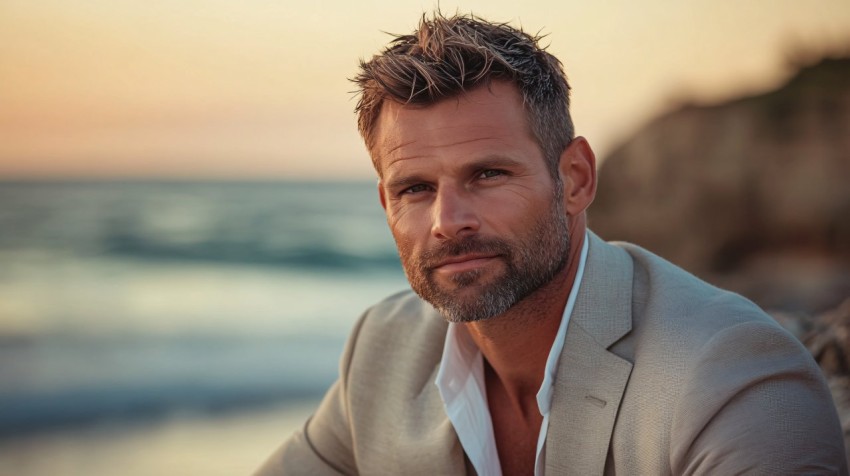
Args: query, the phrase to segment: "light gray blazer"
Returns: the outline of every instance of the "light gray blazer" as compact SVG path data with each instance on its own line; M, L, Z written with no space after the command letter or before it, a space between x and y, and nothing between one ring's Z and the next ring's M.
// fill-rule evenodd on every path
M629 244L607 244L590 232L589 256L558 367L545 452L545 472L550 475L785 474L847 474L842 432L831 397L820 370L803 346L752 303L737 295L717 289L643 249ZM474 473L455 434L434 384L447 325L439 314L410 291L391 297L368 310L356 325L344 350L339 377L307 424L274 453L257 474L316 475L335 474L442 475Z

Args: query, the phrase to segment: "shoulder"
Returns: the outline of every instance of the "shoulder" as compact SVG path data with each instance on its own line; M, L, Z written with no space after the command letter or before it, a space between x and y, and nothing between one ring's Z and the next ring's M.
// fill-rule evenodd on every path
M423 301L412 291L408 290L391 296L374 305L365 312L353 331L348 344L348 373L355 376L363 383L371 381L370 385L402 385L406 382L416 386L425 384L424 379L431 374L441 358L447 328L447 324L440 314L429 304Z
M677 380L693 374L708 363L720 365L718 379L728 381L729 374L751 364L753 369L767 370L769 362L781 362L785 365L804 368L813 373L819 372L817 366L804 346L758 306L743 296L714 286L644 249L632 244L620 243L613 245L627 252L633 261L632 300L632 345L655 354L664 356L663 362L650 362L671 369L687 370L684 374L670 375ZM642 356L639 352L632 357L636 361ZM698 380L705 382L706 374Z
M365 311L351 332L340 362L340 378L331 387L317 411L302 430L289 439L258 474L286 473L305 474L411 474L429 467L438 467L434 474L449 474L453 471L439 469L463 462L462 454L443 415L442 404L433 381L442 351L446 326L439 314L408 290L386 298ZM433 454L444 456L438 461L426 461Z
M750 300L736 293L719 288L706 282L664 259L636 245L624 243L611 244L627 252L633 263L632 296L632 315L635 326L649 325L657 331L666 329L685 339L689 336L706 342L711 336L742 325L768 328L794 341L793 337L782 329L776 321ZM695 346L699 342L690 342Z
M623 280L621 293L628 293L630 306L631 330L626 337L611 348L613 352L633 363L638 374L644 369L654 376L664 379L672 394L694 375L699 375L697 382L710 382L709 374L701 373L711 368L720 373L710 375L726 382L734 373L745 368L764 371L779 362L787 368L800 368L814 374L819 373L817 366L804 346L753 302L738 294L718 288L639 246L627 243L602 243L597 247L608 248L607 254L622 253L621 261L629 261L630 280Z
M614 335L625 336L611 350L618 355L634 362L636 349L661 353L669 360L686 361L695 357L699 349L717 334L743 324L766 328L792 341L796 340L754 303L735 293L717 288L658 256L636 245L618 242L607 243L590 233L591 245L582 286L574 313L583 326L589 328L598 327L596 334L600 335L616 327L625 331ZM606 346L612 342L599 341Z
M372 342L378 341L383 342L385 347L403 347L412 342L416 342L420 345L427 344L438 338L441 351L443 340L446 332L447 324L440 314L429 304L421 299L412 290L406 290L390 296L370 307L364 314L359 325L359 339L366 339Z
M348 420L347 433L351 435L359 472L366 474L410 474L428 466L453 465L463 459L444 410L435 381L444 345L447 324L438 312L409 291L394 295L374 305L364 313L351 335L341 365L341 405L346 409ZM453 459L442 461L425 461L433 454L452 455ZM435 474L447 474L447 471L435 470Z

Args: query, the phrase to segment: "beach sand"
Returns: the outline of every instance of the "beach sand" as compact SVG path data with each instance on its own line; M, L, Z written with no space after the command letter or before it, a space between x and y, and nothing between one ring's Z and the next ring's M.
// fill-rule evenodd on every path
M129 426L102 425L85 429L66 430L0 441L0 474L23 476L69 476L82 475L95 476L120 474L124 476L193 474L216 475L246 475L257 469L285 438L301 425L318 405L318 401L302 401L282 406L231 412L215 415L183 415L157 421Z

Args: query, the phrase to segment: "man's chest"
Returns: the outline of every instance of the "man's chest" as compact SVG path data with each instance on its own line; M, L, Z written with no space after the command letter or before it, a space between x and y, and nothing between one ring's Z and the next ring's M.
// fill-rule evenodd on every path
M497 448L502 474L509 475L533 475L535 470L538 437L543 420L535 400L530 401L524 410L511 401L500 386L493 384L489 378L487 384L487 397L493 429L493 435Z

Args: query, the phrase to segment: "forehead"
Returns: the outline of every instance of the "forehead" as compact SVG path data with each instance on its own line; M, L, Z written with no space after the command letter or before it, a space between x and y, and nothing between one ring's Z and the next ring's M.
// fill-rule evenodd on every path
M521 95L513 84L501 81L495 81L490 84L477 87L459 96L442 100L432 105L405 105L389 101L385 102L376 123L372 155L380 174L399 160L438 154L463 154L488 149L490 153L498 153L500 148L538 146L529 126Z

